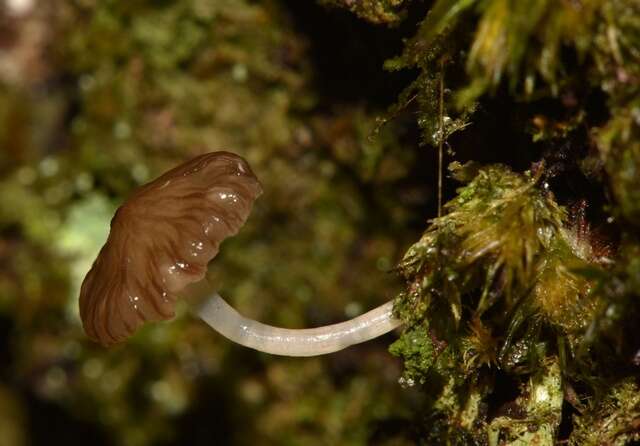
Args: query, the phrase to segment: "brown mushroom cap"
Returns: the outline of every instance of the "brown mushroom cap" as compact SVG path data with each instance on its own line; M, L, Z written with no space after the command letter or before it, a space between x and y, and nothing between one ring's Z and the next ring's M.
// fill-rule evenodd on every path
M213 152L195 158L173 169L136 190L117 211L111 222L110 234L82 285L80 295L80 313L87 336L106 346L124 340L146 321L166 320L173 317L177 293L190 283L200 281L205 275L208 263L218 252L220 243L226 238L236 234L249 216L253 202L262 192L261 186L245 160L230 152Z

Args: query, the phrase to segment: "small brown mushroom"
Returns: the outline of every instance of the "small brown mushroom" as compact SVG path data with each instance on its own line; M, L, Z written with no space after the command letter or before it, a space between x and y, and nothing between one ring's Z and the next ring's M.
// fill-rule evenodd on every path
M249 216L253 202L261 193L261 186L246 161L234 154L227 152L213 152L195 158L173 169L135 191L117 211L112 221L109 237L82 284L80 296L80 312L86 333L105 346L124 340L145 322L169 319L173 317L177 293L190 283L200 281L205 275L208 262L217 255L220 244L225 238L236 234Z
M188 285L204 278L208 262L217 254L221 241L237 233L248 217L254 201L262 192L261 186L248 165L243 159L229 152L212 152L198 157L181 165L138 189L117 211L112 221L108 239L82 284L80 296L80 313L85 330L89 337L107 346L124 340L145 322L172 319L178 293ZM242 345L269 353L292 356L312 356L333 352L384 334L401 324L392 313L393 302L388 302L349 321L311 329L288 329L271 326L243 317L215 293L209 293L208 297L192 305L193 312L213 328L228 338Z

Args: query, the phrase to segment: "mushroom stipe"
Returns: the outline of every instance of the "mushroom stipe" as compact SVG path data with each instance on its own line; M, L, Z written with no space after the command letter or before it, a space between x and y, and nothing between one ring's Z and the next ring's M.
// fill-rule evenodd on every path
M221 242L239 231L249 216L253 203L262 192L260 184L245 160L231 152L211 152L190 160L137 189L115 213L108 238L82 284L80 295L80 313L85 331L90 338L106 346L122 342L146 322L170 319L175 315L174 309L178 293L191 293L187 288L202 288L208 262L216 256ZM206 297L191 301L192 312L225 337L244 346L268 353L289 356L312 356L330 353L372 339L396 328L401 322L392 316L392 301L346 322L310 329L288 329L269 326L242 316L215 293L209 291Z

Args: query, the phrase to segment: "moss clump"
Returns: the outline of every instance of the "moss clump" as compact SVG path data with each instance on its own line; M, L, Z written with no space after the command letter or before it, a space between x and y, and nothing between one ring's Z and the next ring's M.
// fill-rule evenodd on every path
M592 273L603 270L603 259L594 253L583 226L569 218L540 180L541 172L518 174L501 165L484 167L454 164L452 170L455 177L468 182L445 207L446 215L433 220L421 239L409 249L398 268L407 282L406 289L398 298L395 309L407 325L406 331L389 351L405 360L404 383L450 382L450 391L459 402L457 409L444 411L450 422L460 418L466 403L476 394L485 407L485 413L476 412L474 422L468 424L475 438L485 438L491 445L504 441L510 444L553 444L561 418L562 386L561 362L577 356L587 327L597 316L601 300L592 290L598 284ZM494 406L494 389L500 389L500 375L506 373L519 388L512 400L501 403L518 408L518 415L498 415L503 409ZM441 395L435 399L451 398L445 391L436 389ZM580 271L592 271L591 277ZM533 422L538 428L530 430Z
M638 51L640 44L640 3L615 0L605 4L602 13L602 20L595 35L594 56L595 62L594 77L598 78L602 88L608 95L608 103L611 115L608 122L594 131L596 141L604 167L609 177L609 184L617 205L613 211L619 216L637 227L640 225L640 84L640 55Z
M610 177L610 185L618 206L616 210L619 216L635 226L640 228L640 101L634 104L629 104L607 123L598 133L601 153L605 161L605 167Z
M412 386L417 382L424 383L426 373L433 366L438 354L434 341L429 335L429 327L425 326L407 330L401 338L392 344L389 350L391 354L403 357L406 370L404 375L401 379L401 383Z
M561 371L557 361L552 360L530 377L529 381L523 384L518 397L511 403L509 410L493 419L487 427L488 445L495 446L506 444L524 446L554 444L560 423L562 407L564 397L563 393Z
M363 19L376 24L396 24L403 16L401 8L408 0L319 0L320 3L326 6L334 7L345 8L354 13Z
M588 409L580 414L575 415L573 420L575 427L569 443L575 446L593 446L606 444L616 446L622 446L640 440L639 424L640 420L640 394L638 386L634 379L626 379L611 387L606 395L596 402L590 405Z
M445 207L446 215L431 221L423 237L408 250L398 269L408 282L395 307L408 326L406 333L391 351L405 359L405 380L423 382L447 376L456 378L451 390L460 402L477 398L488 410L474 413L473 441L513 444L553 444L560 439L579 444L621 444L634 438L638 429L632 415L613 428L606 407L626 407L633 415L635 403L620 402L620 394L630 389L627 377L638 373L640 341L635 328L640 315L637 225L640 221L640 118L640 4L635 1L586 1L582 2L441 0L434 3L400 56L387 62L387 69L417 68L417 78L399 98L396 110L414 107L425 145L437 146L445 140L463 147L469 141L452 133L484 124L482 113L495 100L514 108L514 116L501 115L501 125L492 128L507 139L511 128L532 135L528 142L505 150L542 161L520 175L503 166L454 165L453 177L468 183ZM601 428L589 437L584 420L560 433L560 421L571 426L570 416L563 412L561 389L580 389L565 401ZM536 381L556 384L542 384L548 395L554 394L554 405L543 407L533 398ZM479 140L477 150L463 152L462 158L478 159L494 148ZM448 423L456 423L466 405L460 403L456 409L440 412ZM538 413L548 420L545 428L535 434L527 428ZM505 377L518 389L504 401ZM503 406L518 407L517 414L500 415ZM448 370L436 353L446 351ZM454 434L447 434L447 441L458 442Z

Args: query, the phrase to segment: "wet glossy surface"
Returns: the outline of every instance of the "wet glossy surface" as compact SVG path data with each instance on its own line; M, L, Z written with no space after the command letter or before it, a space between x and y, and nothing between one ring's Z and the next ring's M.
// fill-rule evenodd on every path
M220 243L227 237L235 235L248 217L254 200L261 194L260 184L248 165L241 157L228 152L214 152L200 156L181 165L135 191L117 211L112 221L108 239L82 284L80 299L80 312L85 330L90 337L107 346L129 337L143 322L168 319L174 316L175 294L188 284L203 279L207 264L218 252Z
M335 352L350 346L372 339L390 331L399 326L401 322L393 316L393 302L390 301L366 313L347 321L326 326L308 329L290 329L271 326L242 316L216 293L194 306L194 312L211 327L227 338L243 346L267 353L286 356L316 356Z

